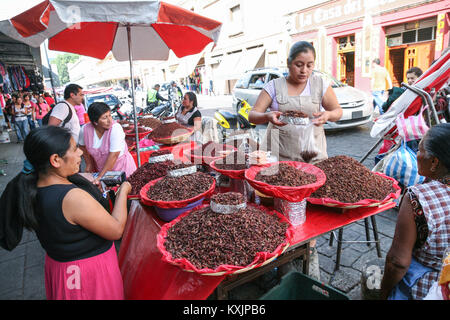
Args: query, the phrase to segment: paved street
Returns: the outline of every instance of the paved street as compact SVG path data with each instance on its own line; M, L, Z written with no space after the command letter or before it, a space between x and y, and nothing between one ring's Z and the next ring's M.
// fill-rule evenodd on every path
M15 299L29 299L36 300L45 299L44 276L44 252L34 234L25 230L23 238L19 246L11 252L0 249L0 299L10 300ZM361 271L366 261L377 257L375 246L358 243L344 243L341 258L341 267L339 271L333 271L336 257L336 241L332 247L329 246L329 233L317 239L317 246L319 254L321 280L347 293L351 299L361 299ZM345 154L359 160L372 146L377 141L369 136L370 124L356 128L327 133L328 152L330 156ZM0 192L4 189L7 183L21 170L24 157L22 150L22 144L15 144L16 138L12 135L13 144L0 144L0 158L8 161L8 165L0 164L0 168L6 171L7 176L0 176ZM390 246L393 237L397 212L393 209L380 214L376 218L381 244L381 248L384 258ZM202 112L206 115L212 115L216 108L228 108L231 103L231 96L213 97L199 96L199 105ZM256 299L265 292L256 281L234 290L233 297L241 299ZM365 230L363 221L352 224L344 229L344 240L358 241L365 240ZM364 163L367 167L372 168L374 164L375 151Z

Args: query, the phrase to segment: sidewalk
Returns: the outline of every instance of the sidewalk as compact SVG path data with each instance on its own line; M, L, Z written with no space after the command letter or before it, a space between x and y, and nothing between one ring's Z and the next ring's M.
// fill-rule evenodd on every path
M24 230L24 234L19 246L10 252L0 248L0 300L40 300L45 299L44 266L45 253L34 233ZM328 243L330 234L317 238L317 247L319 255L321 281L330 285L344 292L352 299L361 301L361 272L366 261L377 258L375 245L368 246L363 243L344 243L342 247L341 260L341 266L339 271L334 271L336 256L336 240L331 248ZM24 157L22 149L24 144L15 144L16 139L13 132L11 136L12 144L0 144L0 158L8 161L8 165L0 165L0 169L4 169L7 175L0 177L0 189L2 193L6 185L22 168ZM354 151L355 145L370 145L372 140L362 141L360 136L355 133L347 132L345 141L337 142L342 139L339 134L327 136L327 140L333 152L329 152L329 156L344 154L358 158L359 152ZM394 233L397 215L397 211L392 209L375 216L378 228L383 259L390 247ZM235 289L232 296L235 299L258 299L265 291L258 282L254 281ZM352 241L364 241L366 238L365 234L364 221L360 221L349 226L344 229L343 240ZM371 231L371 239L373 235Z
M0 299L7 300L38 300L45 299L44 266L44 261L45 253L36 237L34 233L24 229L22 241L14 250L10 252L0 248ZM7 176L0 176L0 189L2 193L8 182L15 177L22 168L25 157L23 153L23 144L16 144L17 139L14 133L10 131L11 143L7 144L0 144L0 158L8 161L8 165L1 165L0 169L4 169Z

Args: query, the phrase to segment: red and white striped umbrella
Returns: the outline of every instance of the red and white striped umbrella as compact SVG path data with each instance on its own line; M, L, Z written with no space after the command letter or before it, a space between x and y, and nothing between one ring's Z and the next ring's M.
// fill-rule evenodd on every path
M168 60L169 51L173 50L177 58L201 52L209 42L217 42L220 33L221 23L197 14L192 11L159 1L137 0L118 0L114 1L94 0L46 0L8 20L0 21L0 30L8 36L34 47L39 47L45 40L49 38L49 49L54 50L74 53L102 59L111 51L117 61L129 61L128 43L130 39L132 60ZM128 40L127 27L131 29L130 36Z
M179 58L201 52L210 42L217 42L222 24L217 21L201 16L189 10L160 1L135 0L46 0L8 20L0 21L0 30L8 36L34 47L39 47L45 40L49 38L49 49L58 51L69 52L92 57L102 59L111 51L117 61L130 61L130 77L134 79L132 60L167 60L171 49ZM135 125L138 166L140 166L140 153L138 139L138 126ZM132 94L135 123L137 123L134 89L132 84Z

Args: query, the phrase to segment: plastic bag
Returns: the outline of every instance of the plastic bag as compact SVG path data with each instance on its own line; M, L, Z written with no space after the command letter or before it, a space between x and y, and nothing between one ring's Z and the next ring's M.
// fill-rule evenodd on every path
M418 114L414 116L410 116L406 118L403 113L399 114L396 120L396 125L398 129L398 133L406 142L414 140L419 140L423 138L423 137L429 129L423 117L423 112L429 107L423 107Z
M186 212L170 222L162 226L160 231L157 236L157 246L162 255L162 261L179 266L182 270L192 271L199 274L208 275L219 276L237 273L241 273L261 266L272 261L275 258L282 254L292 242L294 232L294 228L291 226L288 227L285 234L286 237L284 242L278 245L278 247L272 252L257 252L254 259L248 266L225 265L221 265L214 269L207 268L199 269L193 265L190 261L185 258L181 258L175 259L165 248L165 243L167 234L171 227L195 210L200 210L209 206L209 204L204 204ZM277 216L281 222L288 222L286 218L278 212L265 207L250 203L247 205L263 211L266 214Z
M314 124L309 121L309 123L305 125L296 125L296 129L299 135L299 143L300 155L304 162L308 163L319 154L319 150L316 145L314 134Z
M253 188L266 195L278 198L292 202L299 202L308 197L312 193L325 184L326 176L324 172L316 166L302 162L288 161L283 161L279 162L258 166L253 166L245 171L245 178ZM256 176L260 171L272 166L281 164L284 163L292 166L297 169L304 171L317 177L317 181L315 183L296 187L278 186L270 185L261 181L256 180Z
M164 177L157 179L153 180L148 183L141 189L140 194L140 202L147 206L155 206L159 208L167 209L184 208L190 204L197 201L202 198L206 198L213 194L215 190L216 184L216 180L211 177L211 183L210 188L206 191L192 198L178 201L158 201L150 199L147 194L150 188L160 180L164 178Z
M405 144L407 143L403 141L401 145L392 155L387 162L384 170L386 175L391 177L397 180L401 184L406 187L421 183L425 180L425 177L419 175L418 170L417 159L416 154Z

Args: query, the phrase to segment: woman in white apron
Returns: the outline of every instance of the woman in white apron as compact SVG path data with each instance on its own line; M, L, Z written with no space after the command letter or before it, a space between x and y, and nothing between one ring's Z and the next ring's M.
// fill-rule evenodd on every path
M197 98L194 92L187 92L184 96L182 102L182 106L178 110L175 116L178 123L185 126L194 128L194 133L192 137L195 141L202 141L201 137L202 123L202 116L200 112L197 107Z
M285 78L279 78L271 81L265 85L249 115L249 122L256 124L269 123L262 145L263 148L277 156L280 161L303 161L301 154L301 143L299 133L295 125L287 125L279 120L282 113L288 111L298 111L308 115L314 124L314 135L316 147L319 153L309 162L316 163L327 158L327 150L326 139L323 126L327 121L338 121L342 115L342 111L332 87L321 77L313 73L315 65L315 49L309 42L299 41L291 47L287 63L290 74ZM312 275L318 278L318 261L316 266L310 267ZM312 261L315 260L315 241L309 243L313 249ZM265 111L270 108L270 113ZM317 272L313 271L317 268Z

